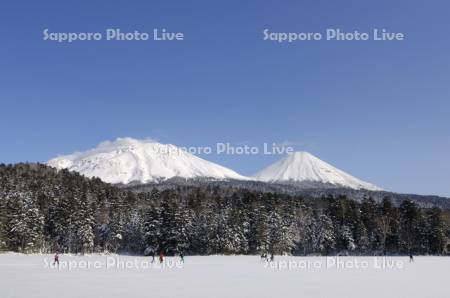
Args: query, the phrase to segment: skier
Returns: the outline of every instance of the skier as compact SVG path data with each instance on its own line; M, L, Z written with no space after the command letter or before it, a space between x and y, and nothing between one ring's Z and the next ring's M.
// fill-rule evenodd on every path
M412 253L410 252L409 256L409 260L410 262L414 262L414 259Z
M183 252L180 252L179 256L180 255L181 262L185 263L184 262L184 256Z
M59 269L59 254L57 251L56 254L54 256L54 260L53 265L57 264Z
M155 251L153 250L152 249L151 254L152 258L151 263L154 263L155 259Z
M272 252L270 256L270 261L273 262L274 260L274 255Z
M164 254L162 250L161 250L159 255L159 259L160 263L163 263L164 261Z

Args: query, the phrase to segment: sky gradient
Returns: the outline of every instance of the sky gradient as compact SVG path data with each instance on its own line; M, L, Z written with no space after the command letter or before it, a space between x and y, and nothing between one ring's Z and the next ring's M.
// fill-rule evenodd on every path
M116 1L76 1L64 3L53 1L19 1L0 4L0 33L2 37L0 51L0 162L45 161L58 155L91 148L101 142L119 137L152 138L181 146L213 146L218 142L259 146L266 142L289 142L298 150L304 150L359 178L391 191L450 196L450 25L448 1L379 1L368 3L357 1L190 1ZM275 32L322 32L327 28L340 28L347 31L370 31L375 27L406 34L406 40L399 42L360 42L314 41L280 44L262 40L265 27ZM185 33L183 42L120 42L102 41L63 43L44 41L42 31L46 28L55 32L102 32L107 28L147 31L159 28ZM250 175L281 157L277 156L240 156L212 155L202 157L233 169L244 175Z

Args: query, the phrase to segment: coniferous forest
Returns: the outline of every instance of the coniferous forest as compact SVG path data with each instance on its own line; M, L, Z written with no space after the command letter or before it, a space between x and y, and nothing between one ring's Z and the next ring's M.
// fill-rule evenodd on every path
M105 252L143 254L153 251L171 254L256 254L265 253L302 255L315 254L329 255L342 254L368 255L381 254L447 254L450 249L450 211L437 208L420 208L414 201L406 200L395 206L387 196L379 203L368 197L360 202L349 199L344 196L315 198L302 197L252 191L228 187L210 186L181 186L171 189L136 193L64 170L58 171L42 164L17 164L13 165L0 165L0 249L4 251L31 252L65 252L78 253Z

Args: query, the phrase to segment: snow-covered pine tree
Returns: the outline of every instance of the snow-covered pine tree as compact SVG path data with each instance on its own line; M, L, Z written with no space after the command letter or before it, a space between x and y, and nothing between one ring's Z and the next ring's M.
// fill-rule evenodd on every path
M143 225L143 239L144 243L145 251L156 254L162 249L160 241L161 236L161 232L160 209L156 207L152 206L147 210L146 210L144 214Z
M6 225L7 234L6 245L9 249L24 252L30 252L39 250L42 248L44 237L44 217L33 199L30 193L17 192L7 197L6 208L7 212L6 221Z
M90 209L88 205L87 198L83 195L79 195L82 197L77 197L73 198L75 205L75 209L71 216L70 227L71 231L71 251L85 253L92 252L94 245L94 230L93 232L94 219Z
M426 247L428 254L442 254L445 250L447 242L446 235L446 228L444 223L442 219L442 213L441 209L437 208L431 208L425 212L425 218L424 237L427 245Z
M270 210L267 217L267 221L269 241L269 252L279 254L290 253L295 246L295 227L291 219L286 213L284 218L282 214L281 214L275 210Z
M323 253L327 255L335 249L336 241L336 237L334 231L333 223L331 219L325 214L320 213L316 213L316 214L311 223L311 234L312 252L319 252Z
M124 237L123 241L124 245L124 250L128 252L138 253L142 253L145 249L143 235L144 235L143 228L143 219L141 214L136 210L134 210L131 215L130 220L125 224L124 231Z

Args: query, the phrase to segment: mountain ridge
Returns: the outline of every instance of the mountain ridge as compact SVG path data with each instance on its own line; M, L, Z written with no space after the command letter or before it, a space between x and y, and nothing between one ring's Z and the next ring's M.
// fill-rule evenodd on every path
M360 180L306 152L295 152L286 156L280 160L262 170L252 177L247 177L238 173L233 170L203 159L192 154L183 149L171 144L162 144L152 140L141 140L130 138L117 138L116 140L103 142L93 149L61 156L49 160L47 164L58 169L65 169L78 172L90 178L97 177L105 182L115 184L128 184L161 182L172 178L193 179L232 180L272 182L282 184L293 184L305 188L324 188L345 187L353 189L382 190L381 188L367 182Z

